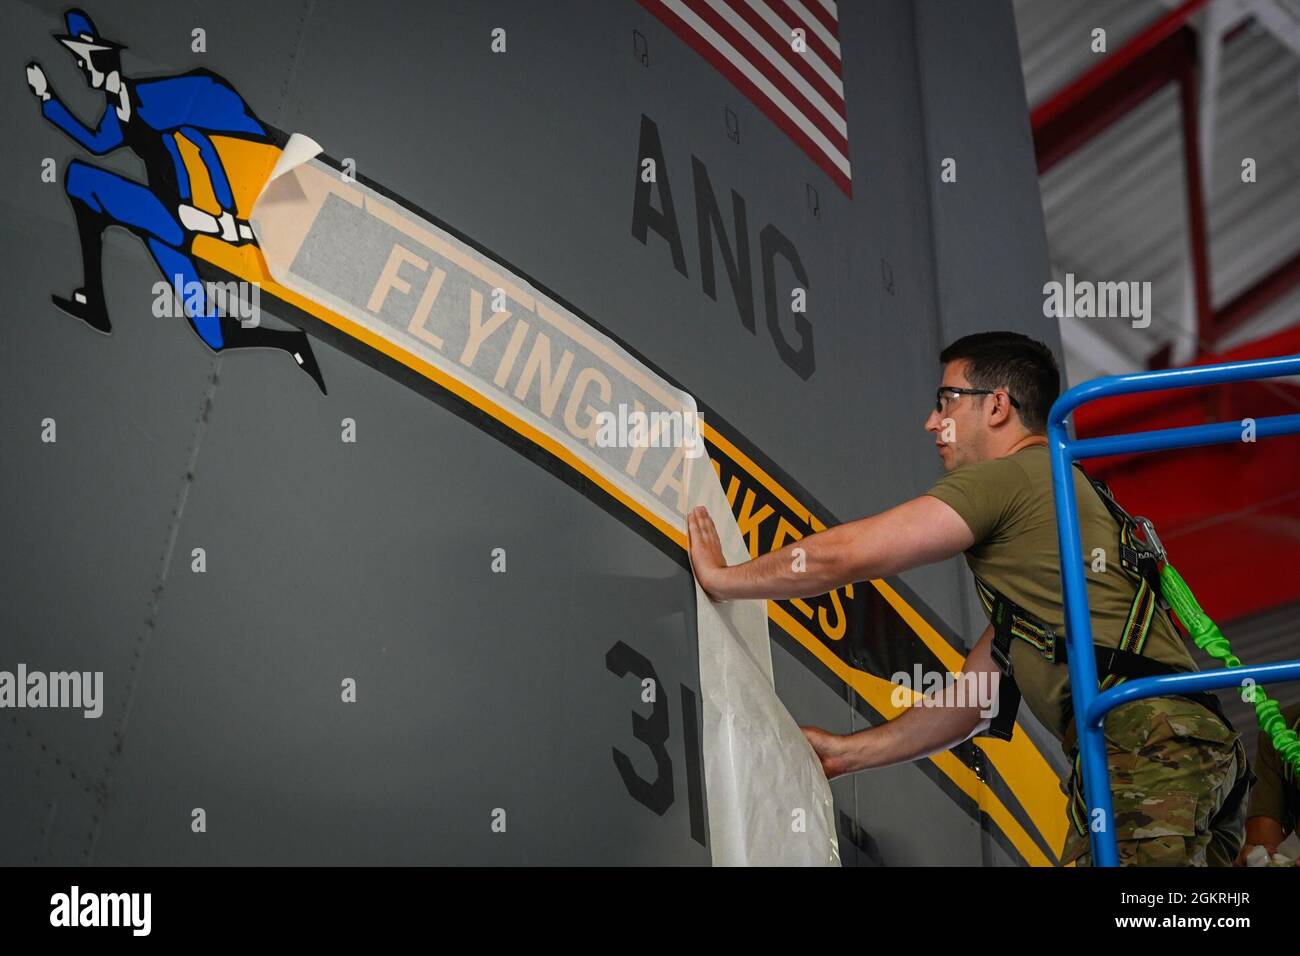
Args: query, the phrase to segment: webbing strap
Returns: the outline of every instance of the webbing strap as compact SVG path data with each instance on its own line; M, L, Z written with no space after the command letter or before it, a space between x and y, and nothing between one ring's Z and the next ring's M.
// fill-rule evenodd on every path
M1114 499L1105 483L1092 478L1080 469L1119 526L1120 566L1136 587L1117 648L1094 646L1101 691L1110 689L1130 677L1169 672L1165 670L1151 670L1141 656L1156 608L1161 604L1157 561L1154 555L1136 546L1135 521ZM1030 644L1050 663L1066 663L1068 642L1049 625L1000 593L975 574L976 592L994 628L991 655L1002 673L999 694L999 708L984 735L1011 740L1021 696L1012 671L1011 650L1013 640L1018 639Z
M1064 665L1068 660L1068 642L1052 628L975 576L977 590L994 627L991 655L1001 672L998 713L991 721L985 735L1005 740L1011 740L1021 695L1015 682L1011 658L1011 647L1015 639L1025 640L1051 663ZM1155 594L1144 580L1140 580L1123 629L1119 645L1115 647L1093 644L1101 690L1117 685L1127 678L1169 672L1170 666L1141 656L1156 607Z
M1006 598L976 575L974 576L977 593L986 613L997 629L1000 618L998 608L1005 609L1007 627L1011 636L1024 640L1050 661L1055 659L1055 632L1037 618Z

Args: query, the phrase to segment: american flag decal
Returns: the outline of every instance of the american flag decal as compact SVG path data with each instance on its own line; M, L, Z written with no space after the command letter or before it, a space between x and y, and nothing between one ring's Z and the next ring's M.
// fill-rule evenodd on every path
M642 5L715 66L724 75L790 137L851 197L851 185L836 5L832 0L637 0ZM796 31L802 31L801 49L796 49Z

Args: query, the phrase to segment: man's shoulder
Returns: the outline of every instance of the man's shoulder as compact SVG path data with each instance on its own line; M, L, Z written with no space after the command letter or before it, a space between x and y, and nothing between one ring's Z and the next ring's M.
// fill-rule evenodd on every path
M1024 449L1012 455L988 459L964 465L940 477L935 485L978 485L991 484L1004 487L1017 485L1038 479L1044 468L1050 469L1044 448L1042 456L1026 454L1037 449Z
M1034 448L1021 450L1013 454L983 460L964 465L949 474L978 475L1018 472L1027 474L1035 467L1032 458L1026 460L1026 454L1034 450Z
M1014 475L1014 479L1033 491L1036 498L1043 492L1050 499L1052 486L1052 464L1049 449L1043 445L1032 445L1011 455L980 464L1001 463L1001 471L989 472L1006 480L1008 476ZM1071 468L1077 487L1088 488L1088 477L1078 468Z
M947 473L937 480L926 493L946 503L965 520L977 543L986 539L1026 507L1033 485L1025 468L1014 455L971 463Z
M1048 448L1044 445L1031 445L997 461L1004 461L1018 469L1028 477L1035 478L1045 474L1050 475L1051 463Z

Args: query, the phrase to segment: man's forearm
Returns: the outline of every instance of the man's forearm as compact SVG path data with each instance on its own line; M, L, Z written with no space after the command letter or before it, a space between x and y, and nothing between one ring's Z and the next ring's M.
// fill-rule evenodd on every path
M1245 830L1245 841L1247 846L1254 845L1264 846L1271 857L1276 852L1278 845L1284 840L1286 835L1280 823L1276 820L1267 816L1253 816L1246 821Z
M768 598L777 600L818 596L848 583L886 577L918 566L945 560L970 547L974 539L967 523L949 506L930 495L923 495L882 512L821 531L744 564L719 568L714 561L700 576L701 583L714 599Z
M748 562L723 569L720 573L718 585L711 590L715 597L722 600L759 598L777 600L818 596L854 580L851 563L846 559L848 534L841 525L812 535Z
M932 699L923 702L919 701L899 717L884 724L850 735L849 739L854 745L849 772L880 768L921 759L947 750L969 738L987 720L981 715L979 705L962 707L946 706Z

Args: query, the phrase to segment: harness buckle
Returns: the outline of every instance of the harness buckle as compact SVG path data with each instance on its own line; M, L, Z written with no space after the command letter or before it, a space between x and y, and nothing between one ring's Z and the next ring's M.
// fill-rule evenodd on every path
M1044 648L1044 656L1050 663L1060 663L1057 657L1058 648L1057 641L1057 634L1049 625L1043 628ZM1059 648L1063 651L1065 646L1063 643Z
M991 642L990 649L990 655L996 665L1004 675L1011 676L1012 672L1012 665L1009 646L1003 647L995 634L995 639Z
M1136 515L1133 519L1134 525L1142 531L1142 538L1133 537L1133 541L1137 548L1144 553L1155 556L1157 560L1163 562L1166 558L1166 551L1158 536L1153 523L1148 518Z

